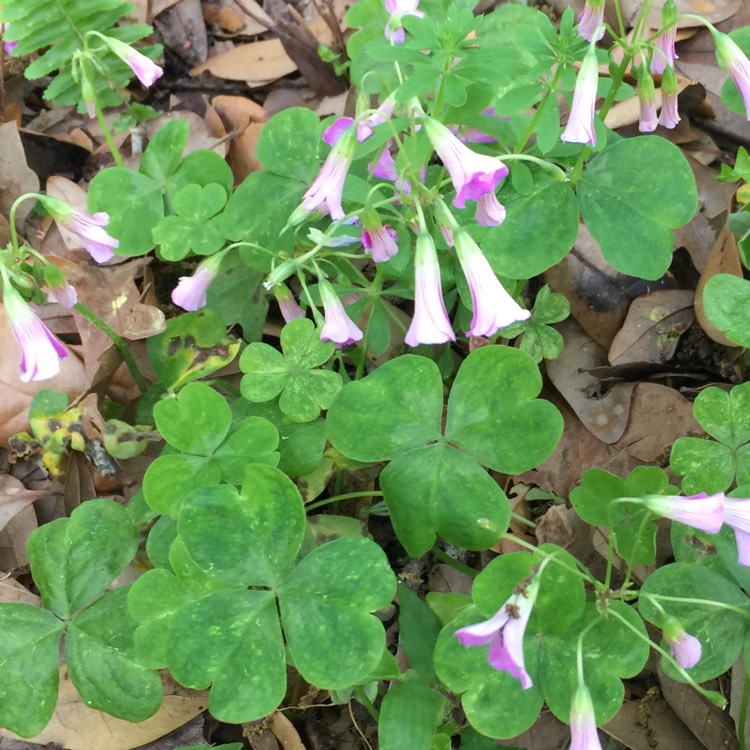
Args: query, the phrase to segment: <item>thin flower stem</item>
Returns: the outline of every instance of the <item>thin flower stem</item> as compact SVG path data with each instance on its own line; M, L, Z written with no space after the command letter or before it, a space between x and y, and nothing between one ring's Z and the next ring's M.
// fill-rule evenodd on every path
M536 528L537 524L530 520L517 513L511 511L511 517L516 520L532 528Z
M620 5L620 0L615 0L614 4L615 6L615 10L618 23L619 33L621 38L626 38L626 28L624 24L623 19L622 13Z
M598 618L590 622L581 632L578 637L577 642L576 659L578 680L580 684L584 684L583 655L583 640L588 631L597 625L600 621Z
M516 149L516 153L521 152L533 134L540 119L541 115L549 100L556 92L556 86L561 74L561 66L558 66L548 88L536 110L526 130L523 134Z
M564 181L568 178L560 167L545 160L528 154L505 154L497 156L503 161L519 160L532 162L539 165L540 167L560 181Z
M15 217L16 212L21 203L32 198L38 200L45 198L41 193L31 193L26 193L18 197L13 203L9 212L9 220L11 240L11 245L16 252L20 251L17 231Z
M368 319L366 324L361 347L361 355L356 367L354 380L360 380L364 374L367 357L371 328L375 306L383 284L383 279L380 265L378 264L376 268L376 272L375 277L370 288L369 296L372 297L369 306L369 310Z
M326 505L339 502L344 500L362 497L382 497L383 493L380 491L369 490L371 491L362 491L340 494L310 504L306 506L306 511L313 510Z
M748 703L750 700L750 679L746 670L745 674L743 686L742 703L740 709L737 732L739 750L746 750L746 727L748 707Z
M148 389L148 385L139 370L135 360L124 339L120 336L102 319L88 307L78 301L73 308L81 315L105 334L114 344L120 353L134 380L137 387L142 394Z
M641 592L640 596L647 598L659 609L664 612L663 608L657 603L660 601L666 601L687 604L695 604L714 607L734 612L742 616L746 619L750 620L750 614L747 610L724 603L715 601L688 597L677 597L666 595L646 593Z
M474 578L479 574L476 570L462 563L446 553L445 551L436 546L433 546L430 551L433 555L446 564L460 572Z
M622 62L612 77L612 84L599 113L600 118L603 122L614 101L617 93L623 81L625 73L634 55L633 50L626 50L624 54ZM570 177L570 181L572 185L576 184L582 175L583 167L593 151L593 147L587 145L581 152Z
M556 553L550 553L540 549L536 546L510 533L503 533L501 538L507 539L533 553L544 555L543 566L549 560L553 560L558 564L582 578L585 581L597 586L601 585L591 574L588 570L582 569L583 565L580 561L576 561L582 568L572 567L558 558Z
M722 707L726 704L726 699L715 691L708 690L704 688L693 679L684 668L679 665L671 654L653 641L622 615L613 609L609 609L608 614L616 618L624 625L641 639L647 643L673 665L676 670L686 682L715 705Z
M379 713L365 692L363 686L359 685L354 687L354 693L357 698L368 711L373 719L377 722L379 721Z

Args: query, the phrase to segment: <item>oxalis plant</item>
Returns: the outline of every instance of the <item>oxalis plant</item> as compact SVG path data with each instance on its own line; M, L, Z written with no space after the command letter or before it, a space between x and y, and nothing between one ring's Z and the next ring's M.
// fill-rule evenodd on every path
M286 109L266 123L256 149L263 167L234 189L231 171L217 154L200 150L183 157L189 132L181 120L166 123L147 146L137 171L125 167L102 115L131 73L150 86L162 73L149 56L131 47L148 29L115 25L128 4L56 2L65 43L40 34L42 0L4 3L5 39L19 55L52 44L26 75L57 73L46 95L99 118L116 163L91 181L87 214L45 195L26 196L77 235L96 262L154 252L162 261L199 261L171 294L185 312L147 343L157 381L147 383L122 340L81 303L60 270L14 235L0 257L4 308L19 345L22 381L54 377L67 350L43 325L32 307L46 298L76 308L114 339L140 388L139 425L114 424L107 450L116 459L142 451L157 429L166 446L146 472L141 490L124 506L106 497L89 501L31 534L27 552L44 607L0 603L0 723L24 737L39 733L55 710L61 639L70 678L87 705L134 722L148 719L162 703L161 669L189 688L210 690L209 711L222 722L245 723L272 713L284 701L289 667L335 700L359 699L378 720L381 749L445 749L458 734L467 748L488 748L531 727L544 705L571 728L572 749L599 748L596 726L609 721L623 704L623 679L639 674L653 648L665 672L723 707L725 696L700 685L730 669L743 651L750 612L750 385L705 389L695 401L695 416L709 437L678 439L670 462L684 495L660 467L639 467L625 479L595 468L585 472L569 500L584 522L608 529L607 567L602 581L561 547L515 541L522 551L494 556L481 571L460 564L435 543L438 537L463 550L486 551L508 535L510 503L492 474L521 474L545 461L562 435L562 416L540 393L540 360L559 355L562 338L549 326L569 314L566 300L542 287L529 310L519 293L572 248L581 218L615 270L657 280L670 266L674 231L692 218L698 202L692 171L678 148L654 134L622 139L603 123L614 101L639 96L641 133L678 124L674 42L679 17L673 0L665 2L657 32L647 31L648 1L629 32L614 1L616 28L603 24L605 0L589 0L579 20L566 10L557 29L545 14L522 5L505 5L486 16L474 16L472 1L363 0L349 10L348 72L358 95L354 115L324 122L306 108ZM356 519L310 512L355 497L375 499L409 557L434 554L473 577L472 595L430 593L424 601L396 578L391 560ZM31 405L31 433L15 437L55 473L61 451L82 448L75 427L79 416L58 393L43 389ZM730 107L750 109L750 34L740 29L732 39L707 24L729 78L724 96ZM706 287L706 314L729 338L746 347L746 327L729 304L748 282L719 276ZM655 562L657 519L670 519L674 562L657 569L638 586L632 568ZM278 349L259 340L270 296L286 320ZM402 660L387 649L382 617L396 597ZM378 488L344 493L347 473L368 469ZM241 391L211 375L239 355ZM111 585L134 559L142 573L132 585ZM332 493L306 505L301 491L331 483ZM748 179L743 159L722 179ZM376 367L385 352L405 351ZM560 101L571 105L562 128Z

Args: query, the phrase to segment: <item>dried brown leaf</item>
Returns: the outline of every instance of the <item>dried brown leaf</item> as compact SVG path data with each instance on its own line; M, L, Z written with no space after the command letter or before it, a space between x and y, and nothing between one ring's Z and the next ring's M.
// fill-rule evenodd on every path
M4 474L0 476L0 529L4 528L13 517L30 505L36 500L49 494L49 490L30 490L25 487L22 482L10 475Z

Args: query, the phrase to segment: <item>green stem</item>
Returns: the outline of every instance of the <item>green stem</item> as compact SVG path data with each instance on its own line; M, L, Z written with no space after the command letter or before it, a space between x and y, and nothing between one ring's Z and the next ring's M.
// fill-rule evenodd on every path
M126 343L123 338L116 333L108 324L89 308L78 301L73 308L81 315L105 334L114 344L120 353L140 392L143 393L148 389L148 385L139 370L135 360Z
M746 671L743 686L743 690L742 701L738 723L738 729L737 734L739 746L739 750L746 750L746 742L745 733L748 707L748 703L750 700L750 679Z
M367 710L376 723L379 721L379 713L366 694L362 686L359 685L354 687L354 693L359 701Z
M445 551L436 546L433 546L430 551L432 554L444 563L465 574L475 579L479 572L462 563L446 553Z
M624 625L652 648L668 660L685 681L690 684L693 688L715 705L722 707L727 702L719 693L705 689L692 678L676 661L671 654L653 641L626 618L613 609L609 609L608 614L616 618Z
M526 154L505 154L498 157L503 161L519 160L532 162L538 165L547 172L560 181L565 181L567 178L564 171L558 166L538 157Z
M339 502L343 500L362 497L382 497L383 493L380 491L369 490L371 491L360 491L335 495L335 496L321 500L306 506L306 511L308 511L330 504Z
M628 49L624 54L622 62L612 77L612 84L599 113L601 120L604 120L615 99L617 93L622 83L626 71L631 61L634 53ZM572 172L570 179L571 184L575 185L582 175L583 167L586 162L593 151L592 146L586 146L581 152Z
M383 283L381 268L380 264L377 264L376 273L369 291L369 296L372 297L369 306L369 313L362 341L361 350L361 355L356 367L354 381L359 380L363 377L366 363L371 329L376 301L380 293Z
M662 612L664 611L658 603L660 601L667 601L685 604L694 604L706 606L710 606L730 611L740 615L746 619L750 620L750 612L744 609L727 604L723 602L687 597L677 597L659 594L641 593L640 595L652 601Z
M557 83L561 74L561 69L559 65L542 100L536 110L526 130L522 136L516 149L517 153L522 151L533 134L550 97L555 94Z

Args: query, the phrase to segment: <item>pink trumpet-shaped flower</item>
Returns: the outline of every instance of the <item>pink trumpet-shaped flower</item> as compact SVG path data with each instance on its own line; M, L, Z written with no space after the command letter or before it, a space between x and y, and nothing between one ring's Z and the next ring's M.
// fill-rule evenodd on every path
M278 304L285 323L288 323L295 319L307 317L305 313L301 308L295 299L293 294L285 284L281 283L276 285L272 288L273 294Z
M468 284L472 299L473 317L468 335L475 336L490 337L500 329L530 317L530 311L522 309L501 284L481 250L467 232L461 228L456 228L453 233L457 255Z
M4 41L3 44L5 53L10 55L17 45L19 43L16 41ZM9 24L5 23L0 23L0 33L4 36L9 28Z
M370 254L375 262L385 262L398 253L397 234L389 225L377 226L369 228L365 227L362 232L361 239L366 251Z
M574 91L572 106L566 127L561 136L561 141L587 144L592 146L596 144L596 138L594 126L594 118L598 79L598 63L596 57L594 42L592 43L582 62Z
M479 225L488 227L500 225L506 219L506 209L498 200L494 193L488 193L478 198L475 214L475 220Z
M716 533L721 529L723 522L723 508L724 494L718 493L710 496L705 493L700 493L693 496L670 496L654 495L643 498L643 502L650 511L656 514L698 529L710 534Z
M536 576L520 582L511 596L491 619L457 630L454 634L464 646L476 646L489 644L488 661L493 668L507 672L520 681L523 689L532 687L532 681L525 668L523 645L524 634L538 592L539 580Z
M78 301L77 292L75 288L67 282L63 282L62 284L54 286L48 286L44 287L45 296L48 302L59 304L67 309L73 308Z
M439 262L433 238L426 231L417 235L415 261L415 306L412 321L405 337L406 344L413 347L423 344L439 344L456 340L452 325L446 310L442 294Z
M605 29L603 23L605 0L586 0L583 11L578 16L579 19L578 32L580 36L590 42L595 42L600 40L604 34Z
M666 67L673 67L677 57L675 52L676 30L676 25L678 9L674 0L667 0L661 9L660 28L664 29L655 41L657 49L653 55L651 62L651 72L655 74L662 74Z
M191 312L205 307L207 303L207 290L217 276L224 253L219 253L208 257L199 264L192 276L180 277L178 285L172 292L171 297L173 303L183 309Z
M363 333L349 317L345 311L341 302L330 284L324 280L320 280L320 290L325 316L324 323L320 336L321 340L332 341L341 347L351 344L363 338Z
M372 136L375 127L385 122L392 116L396 103L393 96L389 96L378 108L376 111L372 112L358 122L357 129L357 141L362 142Z
M370 164L368 168L372 175L379 179L391 181L397 181L398 175L395 160L392 155L389 148L392 141L389 140L378 159L374 164Z
M59 222L65 229L78 236L84 249L88 251L94 260L100 263L104 263L114 257L113 248L119 247L119 241L111 236L105 229L109 222L109 215L105 212L98 212L91 215L77 210L63 201L51 196L43 196L40 200L55 220Z
M679 88L674 68L669 67L664 70L661 87L662 99L662 106L659 119L659 124L666 128L671 129L677 126L680 120L678 109L678 94Z
M571 739L570 750L602 750L598 735L594 710L589 690L583 682L579 682L576 692L572 700L570 715Z
M342 206L342 198L345 179L352 161L355 143L355 136L354 129L350 123L342 133L338 133L332 149L311 186L304 195L301 205L294 211L288 222L292 225L297 224L314 211L318 211L324 215L328 213L334 221L343 219L345 215Z
M688 634L682 625L675 617L667 616L662 624L662 632L671 650L673 656L678 665L684 669L689 669L695 666L701 658L702 648L700 641L692 635Z
M133 71L143 86L147 88L151 86L157 79L163 75L163 69L152 61L147 57L129 45L111 37L100 35L100 37L114 53L124 61Z
M656 129L658 122L656 100L656 92L653 79L644 64L640 69L638 84L638 94L640 106L639 127L640 132L652 132Z
M747 118L750 122L750 61L740 47L727 35L713 30L713 35L717 59L722 68L726 70L733 80L743 100L747 115Z
M333 123L326 128L322 136L322 140L328 144L332 148L336 145L345 132L350 128L354 121L353 117L340 117L335 119Z
M739 563L744 566L750 566L750 499L731 498L725 497L723 503L723 521L733 529L737 545Z
M70 355L67 349L49 330L9 281L3 280L3 302L7 319L20 351L20 380L24 382L45 380L54 377L60 370L60 360Z
M425 129L432 144L449 173L456 191L455 206L464 209L466 200L476 201L488 193L494 193L498 185L508 173L508 168L500 159L476 153L465 145L445 126L429 117L424 122Z
M397 44L403 43L405 39L405 34L401 24L402 17L410 15L422 18L425 14L418 9L419 0L385 0L385 6L386 10L390 15L389 20L385 27L384 32L387 39Z

